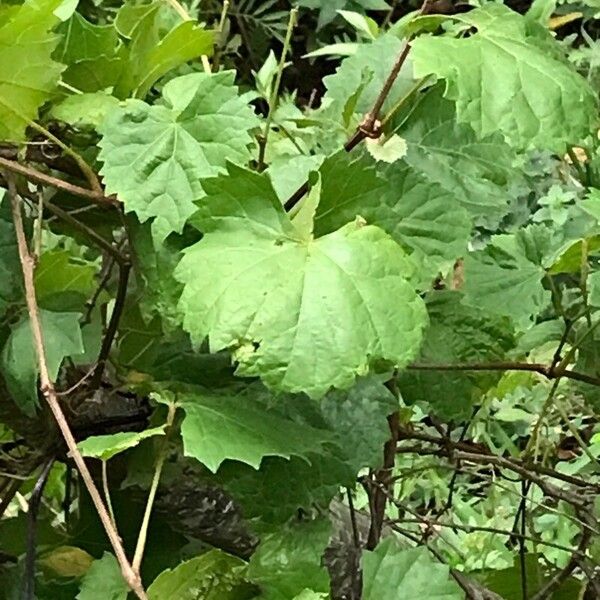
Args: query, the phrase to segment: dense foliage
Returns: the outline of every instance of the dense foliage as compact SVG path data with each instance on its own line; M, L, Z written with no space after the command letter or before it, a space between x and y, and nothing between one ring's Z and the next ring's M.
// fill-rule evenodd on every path
M532 3L354 0L238 0L224 1L10 0L0 3L0 597L8 599L295 600L493 600L600 599L600 358L600 140L599 129L600 1L536 0Z

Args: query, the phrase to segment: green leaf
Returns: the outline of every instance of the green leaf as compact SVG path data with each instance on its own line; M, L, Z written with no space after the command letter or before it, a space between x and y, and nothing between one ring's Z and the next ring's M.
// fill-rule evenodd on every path
M64 67L50 58L60 38L50 30L60 21L53 12L61 5L62 0L28 0L10 15L0 27L0 140L25 140L25 129L28 123L37 118L39 108L50 96L57 84Z
M463 600L464 594L455 582L450 579L448 566L437 563L431 560L428 550L424 547L408 549L402 549L393 538L387 538L381 542L374 551L366 551L362 557L363 580L363 600L437 600Z
M86 93L69 96L59 103L54 105L50 112L52 117L79 128L92 127L90 128L98 129L108 114L118 106L119 102L117 98L104 92L96 92L92 93Z
M340 9L348 8L350 10L389 10L391 6L384 0L299 0L297 5L320 10L318 21L318 29L320 29L332 21L337 15Z
M252 139L248 132L259 123L252 110L237 93L233 71L225 71L213 74L197 73L180 77L168 82L163 89L164 105L150 106L139 100L130 100L110 113L100 129L102 135L100 159L104 164L101 172L108 192L117 194L128 212L134 211L142 223L153 218L153 233L160 242L171 232L181 232L186 221L197 210L194 202L204 195L200 182L201 178L215 175L225 164L227 159L243 163L249 159L248 145Z
M297 514L299 509L309 511L316 506L325 510L341 487L353 487L357 474L349 469L343 454L333 447L326 450L320 448L318 454L310 453L304 458L293 457L288 460L276 457L266 457L262 462L259 470L242 463L227 461L221 467L217 475L218 480L242 508L246 519L258 519L267 523L282 523Z
M219 550L213 550L184 562L173 569L168 569L160 574L153 582L147 590L149 600L195 600L199 598L203 600L245 600L253 597L252 586L244 581L246 563L238 558L227 554Z
M38 301L41 307L51 310L74 310L82 309L84 304L92 295L96 287L95 277L97 269L95 265L77 259L67 250L52 250L42 254L36 267L34 282Z
M380 467L383 459L382 448L390 436L390 432L387 417L398 410L398 401L390 391L376 378L360 378L349 391L332 391L321 400L320 405L324 418L336 436L336 444L342 449L345 464L356 476L361 469L366 467L374 469Z
M426 94L411 113L409 119L397 130L407 142L406 162L416 171L422 173L427 181L438 183L461 203L478 223L494 228L508 210L508 184L518 181L519 173L515 166L518 160L500 134L495 133L479 141L472 128L456 121L456 113L453 103L442 97L443 86L438 85Z
M264 456L278 456L286 458L293 456L305 456L330 439L329 433L306 426L300 426L252 403L248 399L232 396L212 396L197 394L193 396L185 396L180 403L186 414L181 427L185 455L194 457L215 473L225 459L235 459L258 469Z
M64 82L83 92L92 93L102 91L115 86L121 76L127 59L126 50L120 43L115 25L97 25L90 22L77 12L69 20L60 26L59 32L63 34L63 38L54 56L58 60L68 65L62 77Z
M500 131L513 146L524 149L533 147L564 152L566 144L577 142L588 135L596 120L597 107L595 94L584 79L571 67L559 57L559 47L548 37L541 41L529 35L528 20L503 5L493 3L469 12L451 17L466 28L475 27L478 33L458 38L423 36L413 41L411 54L416 78L432 74L446 81L446 97L456 102L458 121L470 124L481 138Z
M62 39L54 54L54 58L65 65L73 65L85 61L93 61L102 56L110 57L114 55L118 42L118 36L114 25L97 25L90 22L84 17L78 13L74 13L71 18L60 26L57 31L62 35ZM69 71L67 70L64 77L68 76Z
M128 595L129 589L122 576L121 571L116 558L111 554L105 552L102 557L93 563L83 579L79 594L77 595L76 600L126 600Z
M143 98L157 80L172 69L202 55L212 55L214 32L205 30L192 20L185 21L177 25L161 38L159 31L159 10L163 5L162 1L143 6L125 5L119 13L120 19L117 26L126 29L131 41L129 48L127 63L122 78L117 87L117 95L123 97L133 91L136 97ZM132 22L126 23L131 17L135 18L139 12L139 17ZM121 13L129 9L129 13L126 18Z
M38 359L35 351L29 319L24 318L13 328L2 352L1 366L9 391L24 413L32 416L38 404L37 395ZM85 351L79 325L79 314L54 312L39 310L49 375L54 382L64 358L81 354Z
M2 285L0 285L0 321L9 305L17 299L19 295L21 287L22 279L15 232L10 213L9 203L5 199L5 191L0 189L0 281L2 281Z
M103 461L108 461L116 455L136 446L142 441L148 438L165 434L163 426L149 429L139 432L120 432L113 434L94 436L89 437L79 443L78 447L83 456L97 458Z
M505 360L508 352L515 344L508 319L487 315L478 308L461 305L462 295L458 292L440 291L431 293L427 299L430 322L417 364L428 365L474 364ZM429 370L406 370L399 377L399 386L403 399L409 404L428 402L435 414L445 420L463 420L471 415L473 402L497 382L502 373L460 372Z
M488 569L481 572L480 576L483 584L490 590L507 600L522 600L522 584L523 575L520 562L517 558L514 565L508 568L495 570ZM538 555L528 553L525 557L525 577L529 594L536 594L548 583L549 577L545 574L540 562ZM580 597L584 591L584 584L574 577L569 577L552 593L551 600L572 600Z
M397 57L401 50L403 42L392 34L387 33L371 43L362 45L358 49L355 54L345 59L337 70L335 74L325 77L323 81L327 90L323 99L323 103L331 103L326 110L336 119L341 121L342 115L350 98L358 92L357 96L353 98L352 112L360 118L371 109L387 78ZM382 112L383 115L402 97L406 94L414 83L412 75L411 63L410 58L404 65L385 102Z
M596 271L588 276L588 280L587 284L589 295L589 303L593 306L600 307L600 271Z
M314 591L324 593L329 592L329 578L326 570L321 564L321 558L328 543L331 533L331 525L326 519L293 523L279 528L274 532L263 537L258 548L251 558L248 568L248 578L259 585L263 592L260 597L266 600L289 600L308 588Z
M389 166L377 173L368 159L351 157L342 151L325 160L320 170L323 183L321 199L316 216L315 231L319 236L328 233L361 216L368 224L380 227L413 253L415 262L428 265L420 275L425 279L435 277L441 268L453 264L456 259L464 254L471 231L471 223L468 215L451 194L435 183L431 183L402 162Z
M406 279L411 276L412 266L398 245L380 229L355 222L319 239L305 241L285 213L267 178L229 164L229 175L203 182L207 195L195 222L205 234L201 242L187 249L175 277L185 285L180 304L184 319L184 327L198 343L208 336L211 352L232 349L241 375L259 376L269 387L292 392L303 391L314 397L321 397L332 387L349 387L358 374L366 373L371 363L380 359L403 366L413 357L419 345L426 318L423 303ZM330 335L337 330L341 335Z
M545 272L538 255L532 254L528 241L528 233L545 230L542 226L533 226L514 234L504 234L492 236L489 245L483 250L467 255L464 265L465 277L464 293L466 302L495 314L509 316L517 323L526 324L532 316L539 314L548 303L550 298L550 292L544 289L542 282Z

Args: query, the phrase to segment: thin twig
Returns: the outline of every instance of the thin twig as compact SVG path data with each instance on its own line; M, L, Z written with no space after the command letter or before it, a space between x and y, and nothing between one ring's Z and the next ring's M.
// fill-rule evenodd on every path
M44 490L55 458L50 456L46 461L31 493L28 505L27 520L27 539L24 571L23 580L23 592L22 596L23 600L34 600L35 596L35 573L37 523L39 511Z
M154 472L143 518L139 533L133 560L132 565L134 572L139 574L145 548L150 519L164 463L168 454L169 442L169 438L174 420L176 411L176 403L171 403L168 407L168 412L165 427L166 430L162 445L157 458Z
M87 180L92 190L99 194L102 194L102 188L99 182L97 175L83 157L57 137L41 125L33 121L29 121L29 125L45 136L48 139L58 146L75 161L81 172Z
M120 537L114 525L88 468L82 456L60 405L53 382L49 373L41 323L34 285L34 264L28 251L23 222L20 201L17 194L14 178L7 173L9 193L25 290L26 301L30 320L33 341L39 369L40 387L65 441L70 453L79 471L92 500L112 546L124 579L140 600L146 600L147 598L139 576L134 573L125 553Z
M114 305L106 331L103 337L101 348L99 353L95 370L91 378L91 385L95 388L99 387L113 342L114 341L125 305L131 267L131 262L126 262L119 265L119 280Z
M268 102L268 112L263 133L258 140L259 148L259 152L257 166L257 171L263 171L265 166L265 156L270 132L277 105L279 91L288 52L290 48L293 31L296 23L298 12L298 8L293 8L290 12L286 34L281 54L275 79Z
M103 491L106 504L110 516L113 524L116 528L116 522L114 510L112 504L108 479L107 466L107 460L101 459L101 475Z
M50 186L67 192L77 196L85 198L101 206L115 206L119 204L116 198L107 196L101 191L97 191L81 187L62 180L21 164L15 161L0 157L0 167L14 173L20 174L30 181Z
M538 373L550 380L562 377L587 383L596 386L600 386L600 378L577 372L566 369L562 371L560 365L551 371L549 366L541 363L527 363L507 361L501 362L475 364L423 364L415 363L408 366L407 370L442 371L525 371Z
M183 21L193 20L187 11L178 0L166 0L169 5L176 11ZM203 54L201 56L201 60L204 72L210 74L212 71L208 56Z
M100 248L106 252L116 261L121 265L129 263L129 259L107 240L94 230L75 218L69 213L48 201L44 199L43 202L45 208L52 213L81 232Z

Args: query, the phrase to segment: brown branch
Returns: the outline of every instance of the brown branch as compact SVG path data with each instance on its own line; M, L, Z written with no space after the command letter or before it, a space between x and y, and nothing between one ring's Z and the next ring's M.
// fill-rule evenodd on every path
M363 120L351 137L344 145L344 150L349 153L367 138L378 138L381 134L381 125L379 121L380 113L402 68L408 57L411 47L410 45L412 38L408 37L404 42L402 47L386 80L371 109L365 116ZM288 198L284 205L284 209L288 212L305 196L309 189L308 180ZM429 0L425 0L417 14L424 14L428 12L428 8Z
M481 459L474 462L485 462L485 459L498 459L502 461L504 466L512 470L519 469L519 474L529 471L534 474L549 477L583 489L593 489L596 493L600 493L600 485L549 468L537 463L529 463L521 460L501 457L481 450L475 446L466 442L455 442L446 438L442 438L418 432L402 430L399 433L399 440L417 440L436 445L442 449L434 450L433 454L451 455L454 460L458 458L455 452L460 451L466 453L470 456L475 454ZM399 446L398 451L403 453L403 448ZM414 452L414 447L409 449Z
M101 206L118 206L118 200L114 197L107 196L102 193L67 182L16 162L0 157L0 167L9 171L23 176L30 181L59 189L80 197L85 198Z
M389 492L393 484L393 470L395 463L396 453L399 431L399 413L396 412L387 418L390 431L390 439L385 443L383 455L383 467L375 472L371 480L366 484L371 514L371 520L366 547L370 550L375 549L379 542L381 537L387 502L387 495L385 491Z
M120 537L110 518L109 514L79 449L60 405L54 384L49 373L41 323L34 285L34 263L28 248L23 223L20 200L18 196L13 175L7 174L9 193L25 290L26 301L29 315L34 346L38 364L41 390L55 419L72 457L78 469L103 525L120 566L124 580L140 600L148 600L139 577L134 572L128 560Z
M43 204L46 209L81 232L100 248L109 254L115 261L121 265L127 264L131 261L106 239L64 210L44 199Z
M104 335L95 370L91 378L91 384L93 388L99 387L104 371L118 328L119 324L125 305L131 267L131 263L129 261L119 264L119 278L117 292L114 305L108 325L107 329Z
M408 366L406 370L442 371L525 371L538 373L551 380L563 377L587 383L596 386L600 386L600 378L577 372L566 369L561 369L555 366L538 363L526 363L508 361L504 362L485 363L477 364L424 364L416 363Z

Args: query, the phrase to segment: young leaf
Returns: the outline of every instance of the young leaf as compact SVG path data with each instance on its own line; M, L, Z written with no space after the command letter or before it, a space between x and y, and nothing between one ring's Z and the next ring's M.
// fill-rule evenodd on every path
M37 394L38 361L33 341L29 318L24 318L13 329L2 351L1 366L9 391L19 406L26 414L33 415L38 404ZM49 374L52 381L57 377L62 361L67 357L81 354L85 351L79 325L79 313L63 313L40 310L40 318L42 327Z
M524 149L533 147L564 152L566 143L574 143L586 137L596 121L597 115L596 96L585 80L565 62L559 58L559 50L551 38L546 37L541 41L530 35L527 19L502 4L491 3L481 8L451 17L468 28L476 27L476 34L459 38L422 36L413 41L411 54L416 78L432 74L446 81L446 98L456 101L458 121L470 124L481 138L499 131L516 147Z
M423 303L407 280L411 275L412 265L399 246L381 230L357 221L319 239L305 241L286 215L267 178L229 164L229 175L203 182L207 195L195 222L205 234L201 242L187 249L175 277L185 285L180 303L185 328L198 343L208 336L212 353L228 348L234 351L239 373L248 376L260 376L268 386L284 391L304 392L314 397L322 396L332 387L348 387L358 374L364 374L374 360L382 359L402 366L411 359L419 346L426 317Z
M164 426L149 429L139 432L120 432L113 434L94 436L89 437L79 443L78 446L82 456L97 458L104 461L108 461L118 454L136 446L145 439L156 436L165 435Z
M128 595L129 589L122 576L121 571L116 558L111 554L105 552L101 558L93 562L83 579L80 591L75 600L126 600Z
M119 102L117 98L104 92L96 92L92 93L86 93L69 96L59 103L53 106L50 114L53 118L57 119L81 129L91 128L98 129L108 114L118 106Z
M37 117L39 107L48 99L56 86L64 67L50 58L60 38L50 30L60 21L53 12L62 4L62 0L28 0L9 16L8 20L0 25L0 140L24 140L25 130L28 123Z
M244 600L254 597L253 587L244 580L246 568L246 563L239 558L226 554L219 550L213 550L180 564L176 567L162 572L153 582L148 589L148 600L195 600L199 598L206 600Z
M257 125L257 119L252 110L237 94L232 71L225 71L209 75L201 73L182 76L167 83L163 90L164 105L151 106L139 100L130 100L110 113L100 129L102 135L100 159L104 164L101 173L109 193L117 193L127 212L135 211L141 223L153 218L153 235L160 242L171 232L181 232L186 221L197 210L194 202L203 196L200 179L217 173L229 159L243 164L249 158L248 145L251 140L248 131Z
M292 455L302 456L315 451L324 443L330 440L329 432L322 431L287 420L255 405L247 399L231 396L210 396L199 394L182 398L181 403L186 415L181 427L185 455L194 457L215 473L224 460L229 459L237 460L258 468L264 456L279 456L289 459Z
M464 594L455 582L449 578L449 567L432 561L427 548L402 549L393 538L387 538L381 542L374 551L366 551L362 558L363 578L363 600L423 600L463 600Z

